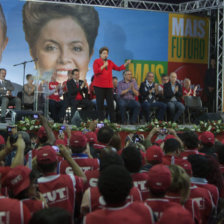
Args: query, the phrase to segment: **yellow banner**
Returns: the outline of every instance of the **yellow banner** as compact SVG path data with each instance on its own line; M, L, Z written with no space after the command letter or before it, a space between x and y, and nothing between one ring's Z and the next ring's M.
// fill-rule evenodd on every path
M183 14L175 14L169 13L169 35L168 42L169 40L168 47L168 61L171 62L197 63L207 64L208 60L208 52L209 30L209 18Z

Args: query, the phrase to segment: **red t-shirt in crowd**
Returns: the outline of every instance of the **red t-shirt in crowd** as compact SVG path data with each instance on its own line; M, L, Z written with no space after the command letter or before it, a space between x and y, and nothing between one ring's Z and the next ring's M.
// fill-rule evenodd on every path
M55 91L53 94L49 95L49 99L56 101L60 101L59 91ZM49 90L51 90L56 89L59 84L58 82L49 82Z
M47 201L49 207L60 207L65 209L70 212L73 216L74 209L75 199L75 192L82 192L83 188L83 183L82 179L78 177L71 174L67 175L61 174L58 175L54 173L51 174L47 176L41 177L38 179L39 189L42 194Z
M143 200L147 199L149 196L149 188L145 185L147 185L148 177L148 176L147 172L143 172L141 173L137 173L131 174L133 182L133 185L139 189L141 193L142 197Z
M22 200L21 200L24 205L28 208L31 214L31 215L36 212L44 208L45 208L44 204L45 203L40 200L32 199L24 199Z
M141 202L129 202L119 207L107 207L103 209L96 210L96 211L89 213L84 218L83 223L86 224L117 224L138 224L136 223L143 224L149 224L154 223L154 220L152 211L150 207Z
M29 222L30 216L30 212L28 208L20 201L15 199L8 198L4 196L0 196L0 223L3 224L3 223L10 224L28 224Z
M90 187L96 187L98 182L98 179L100 174L99 169L94 170L86 171L85 173L87 180L86 184L84 186L84 190L85 190Z
M196 221L198 221L195 223L201 223L201 219L200 212L199 208L196 202L189 198L185 203L184 206L187 210L191 212L192 216L192 218ZM172 202L180 203L181 197L177 194L168 192L165 196L165 198L171 201Z
M171 206L178 204L174 202L171 202L170 200L163 198L149 198L144 201L148 206L150 206L153 212L156 217L157 221L160 219L164 211L165 210Z
M214 205L216 206L218 205L219 193L218 189L215 185L209 184L208 183L206 179L202 178L198 178L192 177L191 179L191 183L199 187L207 189L211 194L213 201Z
M89 158L87 154L84 154L80 153L78 154L73 154L72 157L74 161L78 164L83 171L84 172L97 169L99 168L99 163L98 159L90 158ZM64 174L66 174L73 173L72 169L69 164L66 160L65 160L58 162L58 167L59 173Z
M100 58L98 59L96 59L93 64L94 75L93 86L104 88L113 88L112 75L112 70L116 70L118 71L125 70L125 66L124 65L120 66L115 65L111 60L108 60L108 66L102 70L101 71L101 66L105 65L104 64L104 60Z
M164 155L162 159L162 164L167 165L167 166L181 163L181 160L184 160L181 158L176 156L168 155Z
M100 193L98 187L91 187L90 189L89 187L90 198L89 196L90 202L90 212L94 211L98 209L104 208L106 205L106 203ZM128 197L126 199L127 202L140 201L142 201L141 194L137 187L133 187L130 191L130 193Z
M195 185L191 184L190 191L190 198L197 203L198 207L199 207L202 221L202 223L207 223L207 221L212 213L214 206L211 194L207 189L201 188Z

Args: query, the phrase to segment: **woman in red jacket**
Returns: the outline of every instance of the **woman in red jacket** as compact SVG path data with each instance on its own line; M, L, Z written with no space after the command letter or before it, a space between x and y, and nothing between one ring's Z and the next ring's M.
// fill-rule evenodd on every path
M106 47L101 47L99 51L100 57L94 61L93 67L94 73L94 79L93 84L96 96L96 102L97 106L98 118L101 121L105 120L104 119L104 99L106 99L107 103L108 110L111 122L115 122L115 115L113 101L113 89L112 74L112 70L116 70L119 71L124 70L127 65L131 62L131 60L127 60L125 64L119 67L112 62L112 61L107 59L108 57L109 49Z

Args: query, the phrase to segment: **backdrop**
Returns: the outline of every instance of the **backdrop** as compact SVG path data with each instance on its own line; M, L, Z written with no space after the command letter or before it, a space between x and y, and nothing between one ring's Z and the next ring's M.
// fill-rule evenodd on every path
M106 46L110 49L109 58L119 65L123 64L128 59L133 60L129 67L139 83L144 80L146 74L149 70L155 73L157 82L161 82L161 74L168 73L172 71L177 71L179 80L183 80L186 76L191 79L193 85L199 84L202 89L203 85L203 78L207 68L208 56L209 28L209 19L206 17L200 17L189 15L153 12L140 10L133 10L113 8L98 7L94 7L98 14L100 23L94 47L94 51L89 61L86 76L88 83L93 75L93 61L99 57L99 47ZM23 66L12 66L15 64L34 59L31 55L28 43L26 42L23 27L23 21L22 12L25 2L17 0L1 0L1 4L6 18L8 30L7 34L9 41L3 53L2 57L1 66L7 69L7 79L22 85L23 79ZM34 62L26 64L26 73L37 75L39 72ZM122 72L114 72L113 75L117 76L120 81L122 78ZM69 26L68 23L63 26Z

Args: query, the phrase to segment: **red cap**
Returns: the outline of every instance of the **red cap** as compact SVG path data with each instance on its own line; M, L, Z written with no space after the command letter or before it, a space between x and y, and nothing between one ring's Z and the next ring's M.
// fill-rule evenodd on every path
M67 145L65 141L66 140L61 139L57 139L55 142L55 145L62 145L66 146Z
M162 159L164 154L163 153L162 149L158 146L156 145L152 145L154 146L151 146L147 149L146 154L146 158L148 162L152 162L152 160L155 164L155 162L160 163L162 163Z
M179 165L180 166L186 171L189 176L192 176L192 168L191 163L186 160L181 159L177 159L176 161L175 159L175 165Z
M4 186L6 186L12 191L15 196L19 194L21 192L26 189L30 186L30 175L31 171L28 167L24 166L17 166L10 171L5 178L4 182Z
M149 188L155 192L166 192L170 185L172 180L171 173L168 167L164 165L160 164L154 166L149 170L148 175L148 182Z
M0 145L5 145L5 140L1 134L0 137Z
M193 221L192 214L190 212L180 205L179 204L175 204L177 205L174 205L165 210L162 216L157 223L160 224L168 224L172 223L185 224L194 224L194 219Z
M177 138L173 135L168 134L168 136L167 134L164 140L165 141L169 139L175 139Z
M95 132L87 132L85 135L87 139L88 142L92 143L96 143L97 141L97 136Z
M42 128L41 126L37 133L37 136L40 138L44 138L42 137L47 136L47 134L45 129L42 125Z
M56 152L53 148L52 146L45 146L41 148L37 151L36 157L37 155L37 163L42 164L47 164L52 163L57 161L57 156Z
M77 135L72 135L70 139L70 146L76 148L82 148L86 147L87 143L87 139L85 135L81 134L75 134Z
M215 142L215 138L213 133L209 131L206 131L202 133L199 137L199 141L200 141L204 144L214 144Z

